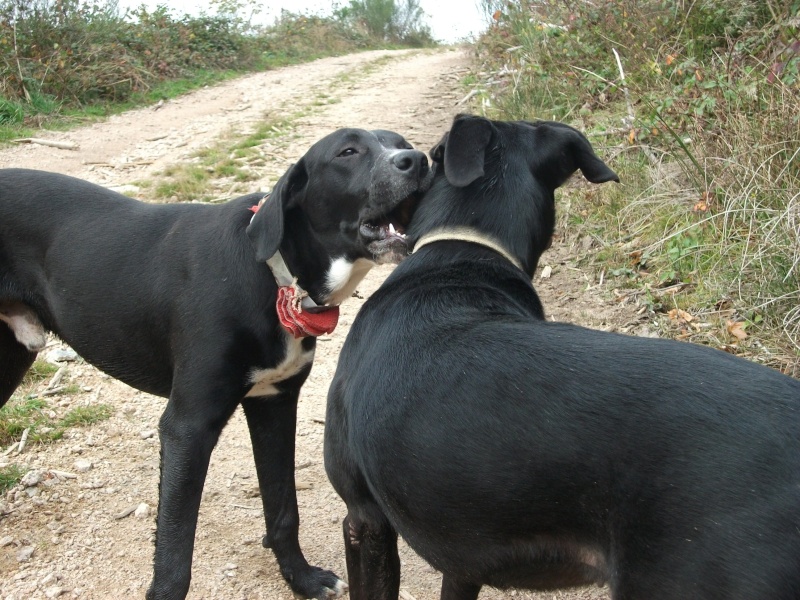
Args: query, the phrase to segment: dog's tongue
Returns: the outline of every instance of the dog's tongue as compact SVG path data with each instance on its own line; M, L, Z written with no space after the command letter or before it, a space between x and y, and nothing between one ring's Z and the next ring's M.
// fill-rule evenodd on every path
M296 338L305 337L314 337L324 334L329 334L333 332L338 322L339 312L339 306L327 307L321 307L313 312L303 309L295 290L292 286L283 286L278 289L276 309L281 325Z

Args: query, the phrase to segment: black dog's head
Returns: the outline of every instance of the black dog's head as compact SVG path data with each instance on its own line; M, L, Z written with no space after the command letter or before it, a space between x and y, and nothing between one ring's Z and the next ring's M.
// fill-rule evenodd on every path
M315 143L277 182L270 196L253 219L247 231L260 261L270 258L279 248L302 285L317 302L337 304L350 294L372 264L398 261L408 253L405 232L417 202L433 179L425 154L416 150L399 134L389 131L346 128L338 130Z
M470 227L485 233L501 243L520 261L529 275L533 277L540 255L549 247L555 223L554 190L561 186L578 168L591 183L619 181L618 177L594 152L587 138L575 129L562 123L547 121L530 122L524 121L504 122L460 114L455 119L450 130L431 151L436 176L433 185L418 207L409 233L412 243L428 231L444 227Z

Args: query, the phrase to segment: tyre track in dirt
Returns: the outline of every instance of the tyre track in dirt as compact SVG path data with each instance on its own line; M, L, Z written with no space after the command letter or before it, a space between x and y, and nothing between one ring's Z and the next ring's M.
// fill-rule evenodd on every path
M109 187L121 187L157 176L167 166L192 160L193 153L235 132L244 135L262 122L294 116L280 136L265 142L263 150L268 161L247 191L265 189L316 140L338 127L388 128L402 133L417 147L427 151L447 128L464 94L459 82L468 73L469 57L465 52L450 49L435 51L379 51L326 59L240 78L165 103L162 107L137 109L79 129L47 134L48 138L76 142L81 149L75 152L29 145L0 150L0 165L46 169L81 177ZM88 459L94 467L72 479L41 484L33 492L16 489L0 499L0 575L0 597L9 600L45 598L142 598L150 579L157 498L159 449L157 427L165 400L135 390L80 362L70 364L68 380L90 390L53 400L53 411L102 401L116 408L110 420L88 428L70 430L61 442L31 448L14 460L30 468L73 472L76 458ZM236 411L213 454L200 511L190 599L292 599L271 554L259 545L264 528L248 433L241 411ZM361 302L379 286L392 267L374 268L353 298L342 306L340 324L334 334L320 339L312 373L303 389L298 413L296 473L301 521L300 540L308 561L346 575L340 529L345 507L326 480L322 460L324 400L341 345ZM587 242L561 229L553 249L544 255L541 265L553 268L550 278L535 280L548 313L563 319L610 330L635 331L641 326L632 307L605 300L606 286L581 269L574 257L587 249ZM401 543L402 591L417 600L437 599L441 577ZM486 590L480 598L603 599L606 592L598 589L542 594ZM142 503L148 506L145 516L119 516ZM35 548L29 560L18 562L18 552L25 547ZM584 193L581 183L568 193Z

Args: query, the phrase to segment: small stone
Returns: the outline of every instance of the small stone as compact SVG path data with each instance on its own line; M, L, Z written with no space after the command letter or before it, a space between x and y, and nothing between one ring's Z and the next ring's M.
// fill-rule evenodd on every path
M140 503L134 511L134 515L138 518L144 518L150 515L150 507L145 503Z
M51 572L42 579L40 584L43 586L47 586L57 581L57 578L55 574Z
M51 363L70 362L77 360L78 356L76 352L70 348L58 348L50 351L46 354L46 360Z
M223 568L224 571L228 571L237 569L238 565L234 563L227 563Z
M20 481L21 484L26 487L32 487L38 485L42 479L42 475L40 471L35 470L31 470L24 475Z
M0 547L4 547L9 545L13 543L14 539L11 535L7 535L1 538L0 539Z
M77 459L74 463L74 467L77 472L83 473L87 472L93 468L92 462L86 459Z
M25 562L29 560L32 556L35 550L35 546L24 546L18 550L16 557L18 562Z
M65 590L59 586L53 586L45 590L45 596L48 598L56 598L60 596Z
M155 430L144 430L139 434L142 439L149 439L155 436Z

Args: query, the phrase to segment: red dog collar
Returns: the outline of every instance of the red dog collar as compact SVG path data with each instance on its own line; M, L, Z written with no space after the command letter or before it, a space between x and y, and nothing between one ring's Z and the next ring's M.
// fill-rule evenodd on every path
M332 333L337 325L339 316L339 306L325 307L319 307L318 309L304 310L301 304L302 298L306 293L296 286L281 286L278 290L276 308L279 320L282 326L296 338L322 335Z
M294 338L311 337L332 333L338 323L339 311L339 306L317 306L304 290L297 285L296 278L293 278L279 251L267 261L267 263L279 287L276 302L276 311L280 323ZM249 210L256 213L268 196L264 197L258 205L252 206Z

